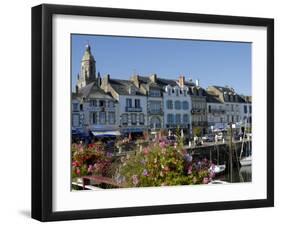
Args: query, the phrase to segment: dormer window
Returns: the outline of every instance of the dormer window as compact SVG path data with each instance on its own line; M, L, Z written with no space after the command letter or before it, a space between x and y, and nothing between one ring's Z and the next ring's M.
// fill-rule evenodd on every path
M174 89L177 97L178 95L179 97L179 90L176 86Z
M165 91L169 94L167 95L171 95L171 87L169 85L165 87Z

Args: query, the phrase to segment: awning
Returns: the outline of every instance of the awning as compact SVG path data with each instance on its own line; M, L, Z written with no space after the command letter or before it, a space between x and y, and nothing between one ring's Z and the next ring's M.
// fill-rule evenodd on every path
M98 136L119 136L121 135L119 131L92 131L92 134L97 137Z

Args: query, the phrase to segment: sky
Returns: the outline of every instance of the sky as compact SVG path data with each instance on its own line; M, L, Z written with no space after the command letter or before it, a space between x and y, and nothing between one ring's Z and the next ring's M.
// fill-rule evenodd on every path
M80 63L85 50L85 44L90 43L92 53L96 61L96 71L101 73L101 77L109 73L111 78L128 79L134 74L138 74L142 76L147 76L156 73L158 77L173 79L177 79L181 75L185 75L186 79L199 80L201 87L206 88L212 85L225 86L227 85L234 88L237 93L247 95L251 95L251 43L212 41L188 40L170 39L125 37L115 36L80 35L72 34L71 39L72 62L71 66L72 82L72 89L74 92L77 79L77 75L80 71Z

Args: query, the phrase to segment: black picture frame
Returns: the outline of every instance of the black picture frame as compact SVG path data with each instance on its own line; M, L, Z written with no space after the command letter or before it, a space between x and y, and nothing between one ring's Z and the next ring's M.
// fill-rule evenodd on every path
M130 216L140 215L161 214L201 211L237 209L247 208L268 207L274 206L274 19L260 18L198 14L124 9L75 6L55 5L43 4L32 8L32 218L43 221L71 220L75 219L98 218ZM52 140L52 101L53 95L52 90L52 19L54 14L93 16L103 17L137 19L190 22L230 25L236 25L259 26L267 28L267 140L267 198L255 200L218 202L187 204L175 204L155 206L151 206L89 210L79 210L56 212L52 210Z

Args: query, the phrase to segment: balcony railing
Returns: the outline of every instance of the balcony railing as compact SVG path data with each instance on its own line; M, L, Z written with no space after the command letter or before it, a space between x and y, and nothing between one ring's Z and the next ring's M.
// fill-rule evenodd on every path
M178 128L176 127L185 128L190 128L190 124L188 123L176 123L178 124L174 123L167 123L166 126L166 128Z
M225 112L225 110L219 109L211 109L210 113L215 114L224 114Z
M161 109L150 109L148 112L151 114L163 114L163 110Z
M140 107L125 107L126 112L142 112L142 108Z

